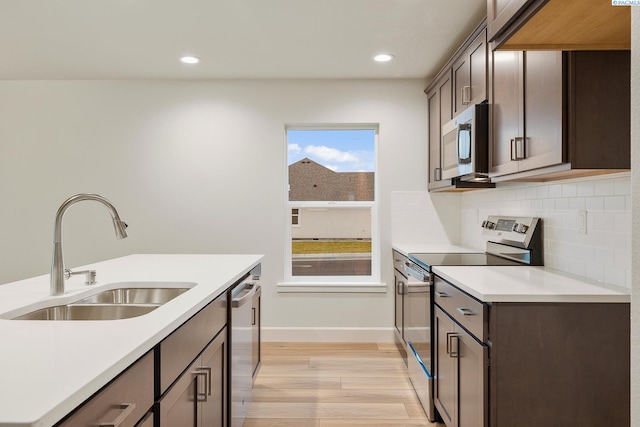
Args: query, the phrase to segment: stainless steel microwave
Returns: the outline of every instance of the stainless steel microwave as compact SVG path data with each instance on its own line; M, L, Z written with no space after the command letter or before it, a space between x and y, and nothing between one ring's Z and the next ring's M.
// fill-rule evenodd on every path
M488 172L488 104L476 104L467 108L442 127L442 179L450 179L455 178L465 181L489 181Z

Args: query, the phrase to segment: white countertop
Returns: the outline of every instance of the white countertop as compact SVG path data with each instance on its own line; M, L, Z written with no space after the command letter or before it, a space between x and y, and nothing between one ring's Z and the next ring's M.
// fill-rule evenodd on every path
M443 266L433 268L434 273L477 299L486 302L589 302L626 303L630 302L630 290L615 286L573 277L559 271L543 267L515 266Z
M98 284L90 287L84 286L84 276L77 276L66 281L66 294L58 297L49 297L49 274L0 286L0 315L29 304L46 305L52 301L64 303L86 293L95 294L98 287L116 282L155 281L164 282L173 281L198 283L192 289L145 315L128 319L104 321L66 321L0 320L0 426L51 426L80 404L207 304L218 296L262 260L262 255L132 255L76 268L76 270L96 269Z

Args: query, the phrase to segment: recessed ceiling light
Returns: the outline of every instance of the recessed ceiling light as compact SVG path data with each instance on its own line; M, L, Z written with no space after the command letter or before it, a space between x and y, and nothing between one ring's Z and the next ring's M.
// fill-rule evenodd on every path
M394 57L393 55L389 54L379 54L374 57L374 59L375 61L380 62L386 62L391 61Z
M182 63L189 64L196 64L200 62L200 60L198 57L192 56L184 56L180 59Z

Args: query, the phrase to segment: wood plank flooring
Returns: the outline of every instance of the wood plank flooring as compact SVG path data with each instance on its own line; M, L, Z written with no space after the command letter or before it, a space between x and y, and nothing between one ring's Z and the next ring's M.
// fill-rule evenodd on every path
M394 344L360 343L347 344L339 343L262 343L262 365L254 386L253 401L244 427L402 427L445 426L428 422L408 379L406 368L400 354Z

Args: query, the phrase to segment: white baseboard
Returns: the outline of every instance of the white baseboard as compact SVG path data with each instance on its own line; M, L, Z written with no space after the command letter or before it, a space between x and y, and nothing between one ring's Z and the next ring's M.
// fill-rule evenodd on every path
M291 327L261 327L261 340L264 342L371 342L390 343L394 342L394 328L345 328L339 327L331 328Z

